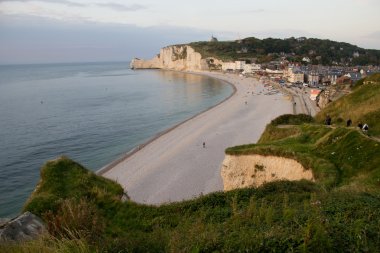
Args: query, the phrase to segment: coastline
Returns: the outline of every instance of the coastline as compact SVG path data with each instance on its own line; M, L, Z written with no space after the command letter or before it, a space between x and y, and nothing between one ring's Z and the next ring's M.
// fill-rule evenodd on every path
M227 97L221 101L214 105L204 110L185 120L165 130L158 133L151 138L135 147L131 150L117 158L115 160L99 169L99 170L95 171L96 174L101 176L106 173L118 164L129 158L137 152L156 140L162 136L170 132L180 126L202 114L206 112L223 103L229 99L234 96L237 91L236 86L231 82L218 78L206 74L208 73L198 72L176 71L177 72L182 72L188 74L201 75L214 78L225 83L229 85L233 88L233 92ZM173 70L164 70L167 71L175 71Z
M158 134L147 142L106 166L97 171L98 174L114 180L121 184L132 200L142 203L157 204L188 199L211 192L223 190L223 186L220 174L221 163L224 157L225 148L236 145L256 142L264 129L267 123L275 117L285 113L292 113L293 107L290 101L286 101L281 93L274 95L267 95L268 90L254 78L242 78L236 75L208 72L185 72L191 74L198 74L216 78L233 86L235 91L224 100L202 112ZM202 148L201 142L206 141L206 148Z

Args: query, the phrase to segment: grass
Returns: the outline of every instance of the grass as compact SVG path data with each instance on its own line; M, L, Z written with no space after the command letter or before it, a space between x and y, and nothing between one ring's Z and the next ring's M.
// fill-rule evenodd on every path
M380 192L379 176L380 152L380 143L368 138L355 129L342 127L333 128L321 125L305 124L286 128L278 128L272 125L267 126L267 130L276 133L274 138L261 139L258 144L254 144L238 146L226 149L226 153L232 155L243 155L255 154L280 156L294 159L301 163L305 168L313 170L313 174L320 184L330 189L349 184L362 188L370 189L375 192ZM297 133L297 135L286 136L289 131ZM267 136L264 132L263 136Z
M317 122L323 124L323 123L327 114L331 116L334 125L344 126L349 118L352 120L354 127L360 122L369 124L370 129L369 134L376 137L380 137L380 75L373 75L359 82L351 94L347 95L328 105L324 110L317 114L315 118ZM359 84L369 80L373 81L376 83L366 84Z
M47 162L41 170L41 179L35 190L26 204L24 209L37 215L41 216L44 211L49 210L55 212L61 204L64 199L74 198L75 199L96 199L100 201L106 202L118 199L123 195L123 190L121 186L105 178L97 176L79 164L65 157L62 157L56 160Z
M345 251L376 251L380 246L380 220L376 218L380 216L380 196L374 192L363 192L353 191L350 187L344 188L335 187L333 191L327 191L323 184L306 181L293 182L283 181L267 184L257 189L251 188L211 194L192 200L164 205L158 207L138 204L130 201L122 202L120 198L122 192L118 189L117 184L92 174L76 163L66 158L61 158L45 165L41 171L42 178L37 192L33 194L25 208L39 212L47 224L50 234L35 241L18 244L1 244L0 252L70 252L70 248L75 248L76 252L229 252L250 251L254 252L283 251L338 252ZM42 205L39 196L48 191L57 204L53 210L50 205ZM54 184L48 183L52 175L60 177ZM102 194L93 194L94 189L102 189ZM85 180L88 176L92 177L92 184ZM75 188L75 195L71 196L71 188ZM63 192L54 190L60 188Z

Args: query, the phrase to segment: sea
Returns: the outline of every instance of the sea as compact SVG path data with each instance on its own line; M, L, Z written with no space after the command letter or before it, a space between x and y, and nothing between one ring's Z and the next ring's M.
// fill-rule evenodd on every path
M43 64L27 65L0 65L0 217L12 217L20 213L24 204L34 189L40 178L40 169L46 161L65 155L83 165L94 172L165 130L217 104L233 93L233 88L225 82L204 76L179 72L158 70L130 70L128 61L109 63Z

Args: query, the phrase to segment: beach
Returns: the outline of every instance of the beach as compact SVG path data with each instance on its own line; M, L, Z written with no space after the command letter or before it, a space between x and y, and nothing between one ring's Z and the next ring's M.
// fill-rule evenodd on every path
M253 78L246 78L233 74L227 74L207 72L199 73L226 81L235 86L235 92L232 96L216 106L202 113L171 129L130 154L98 172L102 176L116 181L122 186L130 198L138 203L155 204L161 204L169 202L185 200L209 193L223 190L223 183L220 173L225 149L232 146L257 142L268 123L277 116L288 113L293 113L293 106L290 100L283 94L273 92Z

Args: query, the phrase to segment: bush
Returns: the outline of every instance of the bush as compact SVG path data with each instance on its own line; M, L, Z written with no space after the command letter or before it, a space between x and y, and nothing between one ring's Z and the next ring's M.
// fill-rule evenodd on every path
M272 120L270 124L274 126L281 125L300 125L306 123L312 123L314 122L314 118L309 115L303 114L296 114L298 115L290 114L284 114L286 115L282 115L273 120Z

